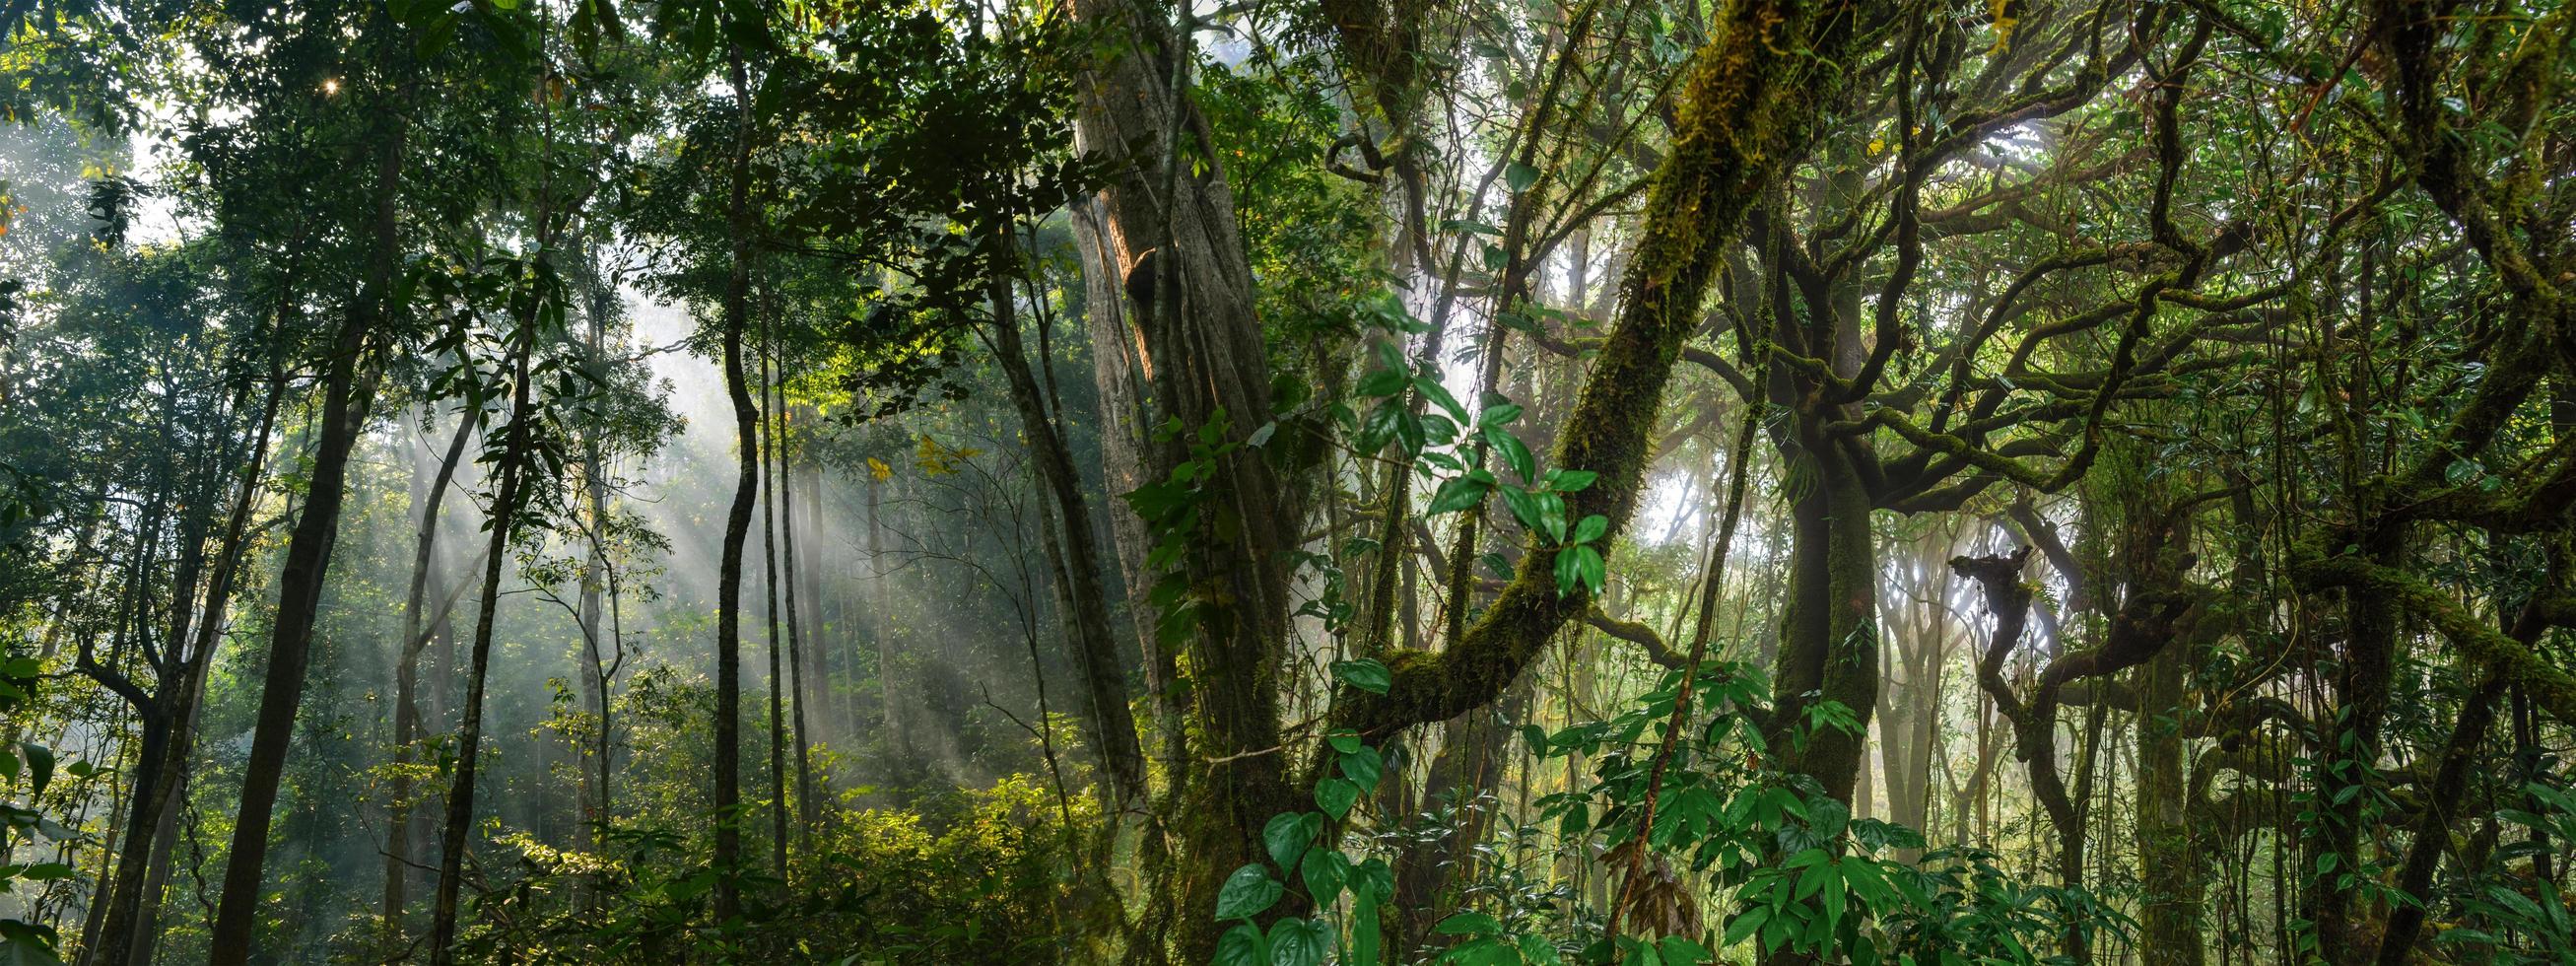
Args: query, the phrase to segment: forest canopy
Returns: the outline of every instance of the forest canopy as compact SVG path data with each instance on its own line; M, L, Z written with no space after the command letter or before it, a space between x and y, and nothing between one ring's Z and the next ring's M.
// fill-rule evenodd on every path
M2576 5L2519 0L34 0L0 4L0 963L153 963L1836 964L2576 964Z

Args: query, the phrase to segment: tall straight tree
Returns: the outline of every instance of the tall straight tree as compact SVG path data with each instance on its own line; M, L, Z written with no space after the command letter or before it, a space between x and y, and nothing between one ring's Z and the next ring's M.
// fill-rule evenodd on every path
M446 803L429 951L432 964L443 966L454 962L464 856L471 839L492 639L504 567L511 558L509 546L526 498L522 493L537 415L530 383L539 336L551 307L560 319L559 306L547 305L550 270L542 259L548 212L541 203L537 215L539 251L524 267L514 266L513 323L506 365L510 372L510 403L500 451L479 602L469 655L467 685L455 771Z
M727 48L728 72L736 115L729 181L726 224L732 239L722 306L724 380L733 413L738 466L735 492L728 509L718 580L714 778L714 860L716 865L715 918L721 925L739 915L741 738L740 653L743 558L758 490L758 409L749 391L744 359L754 227L749 191L754 111L743 50L737 45Z
M306 500L292 532L278 580L278 604L271 632L270 653L211 940L211 961L218 966L240 966L250 960L271 823L310 662L317 615L337 538L350 461L372 402L374 376L366 361L393 307L393 290L401 242L399 211L413 87L409 77L391 72L373 88L379 102L370 136L372 216L365 225L368 243L362 287L344 310L321 365L321 403ZM369 21L389 36L399 35L383 17Z

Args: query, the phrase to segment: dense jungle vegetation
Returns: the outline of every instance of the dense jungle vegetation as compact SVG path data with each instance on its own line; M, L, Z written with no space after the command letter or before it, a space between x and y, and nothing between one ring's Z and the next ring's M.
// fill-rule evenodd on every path
M1263 964L2576 964L2576 3L2531 0L0 0L0 963Z

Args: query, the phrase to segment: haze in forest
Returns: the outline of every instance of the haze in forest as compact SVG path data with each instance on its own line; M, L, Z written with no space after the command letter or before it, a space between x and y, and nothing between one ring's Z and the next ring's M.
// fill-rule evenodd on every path
M2576 571L2576 7L2556 0L1246 0L277 0L62 0L0 6L0 964L162 964L1867 964L2576 964Z

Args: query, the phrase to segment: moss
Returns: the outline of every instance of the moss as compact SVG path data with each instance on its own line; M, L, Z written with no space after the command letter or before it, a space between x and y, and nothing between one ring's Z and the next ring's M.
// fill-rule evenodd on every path
M1598 484L1569 498L1569 519L1598 513L1608 520L1613 541L1633 516L1665 385L1695 324L1722 252L1759 196L1808 145L1843 81L1838 64L1853 42L1854 4L1806 4L1795 0L1736 0L1725 7L1711 41L1701 50L1678 97L1679 124L1654 189L1638 251L1621 283L1621 312L1583 385L1554 454L1554 465L1600 473ZM1372 733L1449 717L1495 700L1555 630L1590 607L1587 593L1557 594L1544 553L1532 553L1483 617L1443 656L1390 654L1394 687L1383 697L1346 690L1336 708L1336 722Z

